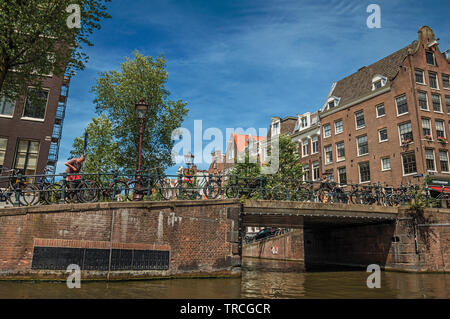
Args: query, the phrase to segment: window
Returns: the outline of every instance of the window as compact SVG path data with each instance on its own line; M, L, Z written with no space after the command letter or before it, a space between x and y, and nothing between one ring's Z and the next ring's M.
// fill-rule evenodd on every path
M362 183L366 182L370 182L370 173L369 162L365 162L363 163L359 163L359 168L360 182Z
M376 106L377 117L381 117L385 115L385 109L384 104L381 104Z
M355 113L356 125L356 129L360 129L364 127L365 127L365 123L363 110Z
M399 127L399 131L401 144L404 144L409 143L413 141L413 137L412 130L411 122L407 122L409 123L400 124Z
M346 159L345 158L345 149L344 142L340 142L336 144L337 158L338 161Z
M415 70L416 83L425 84L424 79L424 72L422 70L416 69Z
M37 141L23 140L19 140L18 147L16 154L15 163L15 169L20 169L24 175L33 175L36 171L38 158L39 148L39 142Z
M430 87L434 89L438 89L437 77L436 73L432 72L429 72L429 79Z
M318 153L318 137L316 136L315 135L312 139L312 154Z
M309 144L307 139L305 140L303 140L302 143L302 157L308 156L308 145L309 147L308 143Z
M342 185L346 185L347 183L346 168L344 167L340 167L342 168L338 168L338 173L339 183Z
M441 103L441 99L439 94L432 94L432 98L433 110L436 112L442 112Z
M333 108L335 105L334 99L333 101L331 101L328 103L329 109Z
M302 117L301 120L301 128L306 128L308 125L308 118L306 117Z
M313 181L314 181L318 179L319 179L319 175L320 171L319 166L319 162L317 161L313 163L313 177L312 175Z
M357 138L357 142L358 156L360 156L368 154L368 144L367 137L365 134L364 136L358 137Z
M381 80L377 80L379 81L374 82L374 89L377 89L382 87L382 83Z
M442 74L442 83L444 88L450 89L450 76L445 74Z
M382 167L382 171L386 171L391 170L391 166L390 157L386 157L381 159Z
M445 96L445 101L446 105L447 113L450 113L450 96Z
M0 136L0 168L3 167L4 163L4 161L6 153L7 143L8 139L6 138L1 138Z
M426 162L427 170L430 171L435 171L435 161L434 150L432 149L426 149Z
M332 163L333 159L332 154L332 147L331 145L324 147L325 157L325 163L327 164Z
M426 60L427 64L434 65L435 65L435 61L433 52L427 51L426 52Z
M309 165L307 164L306 163L303 167L303 181L309 180Z
M417 173L416 162L415 157L415 153L413 152L408 153L402 154L403 170L404 175L413 174L413 173Z
M408 112L408 107L406 97L406 95L402 95L402 96L396 98L397 110L397 114L400 115L404 114Z
M387 141L388 139L387 127L383 129L379 130L379 141L382 142Z
M440 152L439 150L439 155L441 170L443 172L449 172L448 154L448 152L447 151L441 150Z
M15 103L8 100L4 97L1 97L0 102L0 115L12 116L13 115Z
M426 92L423 92L419 91L418 93L418 97L419 105L421 110L428 110L428 103L427 96Z
M325 175L328 177L328 181L333 182L334 182L334 174L333 169L330 169L325 171Z
M325 126L324 124L324 137L326 138L331 136L331 126L330 124L326 124Z
M343 132L343 121L341 120L337 120L335 123L335 133L338 134Z
M425 138L432 139L431 124L431 123L430 119L426 118L422 118L422 124L423 134Z
M445 138L446 135L445 134L444 121L438 120L435 121L436 129L436 136L437 138L441 137Z
M272 137L279 134L280 132L280 122L276 122L272 124L272 130L271 135Z
M48 95L48 91L43 90L41 91L29 87L26 101L24 110L23 117L29 118L44 119L47 102Z

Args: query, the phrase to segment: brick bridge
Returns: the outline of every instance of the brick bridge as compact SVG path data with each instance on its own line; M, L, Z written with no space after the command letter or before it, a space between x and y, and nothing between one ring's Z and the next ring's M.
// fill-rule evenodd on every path
M242 256L291 259L298 260L306 267L317 265L351 265L365 267L369 264L375 263L388 269L415 271L449 271L450 210L427 210L417 219L414 214L404 209L373 206L272 201L202 200L198 201L134 202L114 202L10 208L0 209L0 279L65 279L67 266L74 263L80 266L83 279L107 279L111 280L179 277L226 276L239 276ZM268 243L260 243L257 248L241 244L246 226L271 226L296 229ZM280 247L276 255L272 254L274 243Z

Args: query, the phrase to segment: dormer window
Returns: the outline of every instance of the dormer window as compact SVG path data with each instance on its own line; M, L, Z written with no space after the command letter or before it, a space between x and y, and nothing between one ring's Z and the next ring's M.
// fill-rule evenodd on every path
M339 105L340 98L338 97L333 96L331 97L327 100L328 109L331 109Z
M300 124L301 128L306 128L308 125L308 118L306 117L302 117L301 120Z
M280 134L280 121L276 121L278 122L273 122L272 124L271 135L272 137L277 135Z
M385 86L387 82L387 78L381 75L377 75L373 77L372 82L372 91L380 88Z

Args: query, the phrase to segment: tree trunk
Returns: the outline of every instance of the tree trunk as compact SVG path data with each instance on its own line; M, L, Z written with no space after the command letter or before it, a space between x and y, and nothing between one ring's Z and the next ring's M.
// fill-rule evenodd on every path
M6 76L8 71L6 67L4 65L0 65L0 96L2 91L2 90L4 82L5 82Z

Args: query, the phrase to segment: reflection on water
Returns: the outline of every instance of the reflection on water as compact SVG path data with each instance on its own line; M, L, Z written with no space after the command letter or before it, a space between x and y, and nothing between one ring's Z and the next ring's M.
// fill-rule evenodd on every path
M304 272L302 266L295 262L288 262L252 259L245 259L241 278L227 279L186 279L116 282L112 283L100 282L83 282L80 289L68 289L64 283L0 282L0 298L135 298L149 298L202 299L219 298L223 299L236 298L446 298L450 298L450 274L419 274L388 272L382 272L380 289L370 289L365 285L369 273L359 270Z

